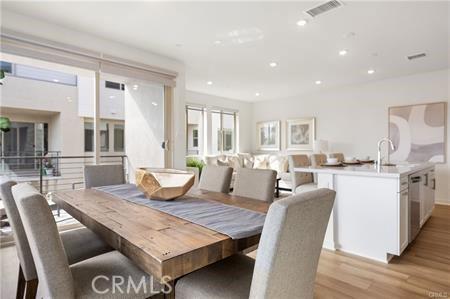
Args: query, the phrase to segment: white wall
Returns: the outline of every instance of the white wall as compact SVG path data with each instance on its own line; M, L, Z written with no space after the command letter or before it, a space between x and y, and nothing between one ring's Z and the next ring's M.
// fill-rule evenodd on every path
M256 122L267 120L282 120L282 148L285 153L286 135L285 120L312 116L316 118L316 139L329 140L329 150L343 152L347 155L361 157L367 156L376 157L378 139L388 136L388 107L395 106L429 102L448 101L450 93L450 83L449 70L444 70L404 77L388 79L367 84L326 90L317 93L256 103L253 104L253 113L252 130L253 150L256 151ZM450 175L449 162L437 166L437 201L450 203ZM447 161L450 160L450 148L447 144ZM450 129L447 129L447 143L450 138ZM446 116L450 118L450 111ZM446 123L450 125L448 118Z
M173 92L174 101L173 106L172 117L173 121L172 128L174 139L170 147L174 149L173 158L174 166L178 168L184 168L185 162L185 78L185 69L184 64L176 60L159 55L109 40L104 37L96 36L55 25L39 20L5 10L2 10L1 14L2 20L2 27L19 32L78 47L100 52L114 56L166 69L177 72L176 86Z
M105 80L100 80L100 116L102 119L123 120L125 116L124 111L124 91L109 88L105 88ZM93 118L94 116L95 88L95 78L87 76L82 76L78 75L78 89L79 87L78 99L79 103L78 108L80 116Z
M83 133L84 126L83 119L78 116L77 101L77 87L49 82L19 78L17 77L7 76L1 89L1 96L0 107L34 110L37 116L36 121L39 119L39 111L46 115L53 113L49 118L49 150L56 151L61 151L63 155L79 155L84 152L83 145ZM11 119L13 121L20 120L13 115ZM71 97L71 102L67 101L67 97Z
M239 135L238 140L239 152L250 152L252 148L251 138L252 126L252 104L248 102L239 101L207 94L200 93L191 91L186 91L186 103L191 104L196 104L204 106L208 108L215 107L222 108L226 108L238 111L239 123L237 130Z

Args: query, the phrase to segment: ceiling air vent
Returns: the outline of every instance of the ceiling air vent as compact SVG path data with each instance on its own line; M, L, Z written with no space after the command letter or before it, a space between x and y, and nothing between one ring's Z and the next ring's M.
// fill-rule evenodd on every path
M337 8L343 5L342 2L335 0L331 0L333 1L329 1L311 9L308 10L304 12L312 17L315 17L319 15L329 11Z
M418 54L407 56L408 60L412 60L424 57L427 55L425 53L421 53L419 54Z

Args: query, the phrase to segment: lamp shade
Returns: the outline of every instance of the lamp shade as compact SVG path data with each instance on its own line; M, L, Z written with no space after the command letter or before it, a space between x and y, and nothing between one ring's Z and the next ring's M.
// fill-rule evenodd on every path
M313 149L315 153L321 153L328 152L328 141L324 140L314 140L313 145Z

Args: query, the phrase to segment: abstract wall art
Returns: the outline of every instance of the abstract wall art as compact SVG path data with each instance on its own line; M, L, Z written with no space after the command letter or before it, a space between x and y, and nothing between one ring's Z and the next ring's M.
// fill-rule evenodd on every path
M396 148L394 151L390 151L390 159L394 161L425 162L446 163L446 149L447 111L446 102L439 102L437 103L432 103L395 107L389 107L389 138L393 141Z

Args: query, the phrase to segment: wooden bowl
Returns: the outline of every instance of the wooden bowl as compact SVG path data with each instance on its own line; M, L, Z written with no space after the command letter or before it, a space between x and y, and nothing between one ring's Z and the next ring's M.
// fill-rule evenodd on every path
M161 200L170 200L181 196L187 193L188 190L193 186L195 179L195 175L190 172L172 169L137 168L135 175L136 177L136 184L139 190L143 192L147 198Z

